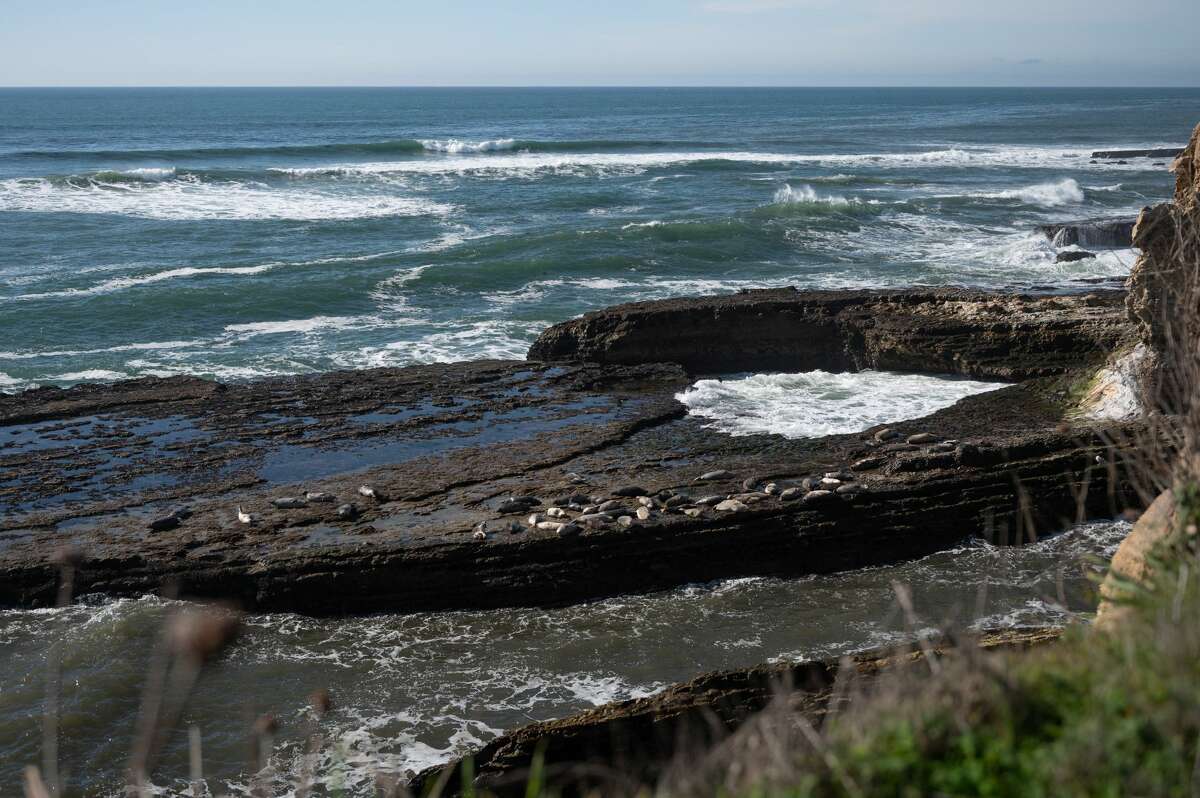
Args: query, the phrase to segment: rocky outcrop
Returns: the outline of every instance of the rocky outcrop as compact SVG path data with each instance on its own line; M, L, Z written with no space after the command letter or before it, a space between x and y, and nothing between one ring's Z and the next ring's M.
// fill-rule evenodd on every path
M1075 246L1110 247L1129 248L1133 243L1133 231L1136 219L1090 219L1059 222L1038 225L1036 229L1047 237L1057 247Z
M774 702L819 727L833 697L834 685L842 668L852 668L860 686L881 674L921 663L925 654L915 645L865 652L846 659L758 666L702 675L690 681L672 686L651 697L609 704L558 720L534 723L502 735L472 755L475 788L504 796L523 796L536 755L545 762L539 774L550 791L573 795L600 794L631 794L640 786L657 784L670 765L696 761L745 722ZM978 638L963 639L958 645L974 645L986 651L1025 649L1054 642L1058 631L1025 629L982 633ZM418 795L440 783L444 794L461 794L459 761L420 773L409 786ZM938 657L953 654L954 642L943 640L930 643L926 651Z
M674 362L695 373L877 369L1017 380L1060 373L1102 360L1128 335L1120 291L1104 290L1053 296L954 289L918 289L887 291L802 291L782 289L730 295L635 303L608 308L549 328L537 340L527 356L534 361L590 361L614 364Z
M1181 154L1182 148L1160 148L1156 149L1136 149L1096 151L1090 156L1095 159L1118 159L1139 157L1156 158L1175 158Z
M1176 496L1169 490L1161 494L1140 517L1129 534L1122 542L1112 560L1109 571L1100 587L1100 601L1094 628L1103 631L1110 631L1117 628L1132 611L1127 602L1130 597L1130 586L1144 582L1150 574L1150 557L1154 551L1171 539L1176 532Z
M1075 379L1072 372L973 396L931 416L891 425L891 438L876 431L794 440L768 435L733 437L704 427L674 398L691 380L675 365L548 364L492 361L317 375L220 386L202 381L145 382L0 397L0 605L43 606L54 601L57 580L50 556L65 544L79 548L86 559L76 576L76 590L126 596L168 590L182 595L233 600L248 608L327 615L560 604L729 577L826 573L920 557L975 535L1010 544L1028 540L1082 518L1111 516L1135 500L1113 456L1111 428L1063 426L1063 410ZM1098 298L1076 306L1099 329L1114 300ZM1025 327L1009 327L1013 347L1027 346ZM835 472L838 491L823 487L823 475ZM1062 327L1075 326L1064 310Z
M1128 308L1141 339L1152 352L1142 373L1143 395L1148 406L1179 409L1181 387L1190 385L1195 376L1179 372L1180 358L1170 354L1174 346L1179 351L1194 352L1194 344L1185 343L1200 340L1200 128L1199 124L1189 143L1172 165L1176 180L1174 202L1144 209L1138 219L1134 234L1135 244L1142 252L1129 278Z

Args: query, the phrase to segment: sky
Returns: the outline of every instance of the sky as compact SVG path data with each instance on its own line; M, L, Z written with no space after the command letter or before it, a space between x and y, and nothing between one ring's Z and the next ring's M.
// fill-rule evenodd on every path
M846 0L381 0L0 0L0 86L368 85L375 86L516 85L932 85L1200 86L1200 0Z

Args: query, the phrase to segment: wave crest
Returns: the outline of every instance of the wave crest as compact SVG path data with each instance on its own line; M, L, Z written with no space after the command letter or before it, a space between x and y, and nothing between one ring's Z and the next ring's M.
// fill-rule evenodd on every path
M516 148L518 143L514 138L501 139L473 142L454 139L441 140L429 139L420 141L422 148L427 151L451 154L476 153L511 150Z

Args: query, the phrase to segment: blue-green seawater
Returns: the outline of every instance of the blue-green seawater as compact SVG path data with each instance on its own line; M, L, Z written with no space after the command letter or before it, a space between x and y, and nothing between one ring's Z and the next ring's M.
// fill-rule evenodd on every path
M0 389L189 372L223 379L485 357L520 357L541 328L582 312L622 301L790 284L802 287L1051 284L1128 272L1133 250L1107 250L1094 260L1056 265L1054 246L1032 230L1038 221L1127 215L1170 196L1172 179L1161 159L1090 162L1093 149L1182 145L1200 116L1200 90L1106 89L33 89L0 91Z

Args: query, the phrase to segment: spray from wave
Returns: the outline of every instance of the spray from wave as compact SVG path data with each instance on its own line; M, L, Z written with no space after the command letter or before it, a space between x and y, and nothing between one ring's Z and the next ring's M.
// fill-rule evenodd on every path
M509 138L477 142L464 141L456 139L440 140L428 139L419 142L426 151L451 154L478 153L511 150L517 148L517 140Z
M1084 194L1082 189L1076 180L1067 178L1060 181L1039 184L1019 189L1002 191L980 195L989 198L1018 200L1026 204L1037 205L1045 207L1056 207L1083 202Z
M777 205L807 205L818 204L840 206L846 206L854 204L861 204L861 200L848 198L837 195L820 195L811 185L801 185L797 189L789 184L782 187L775 192L772 202Z

